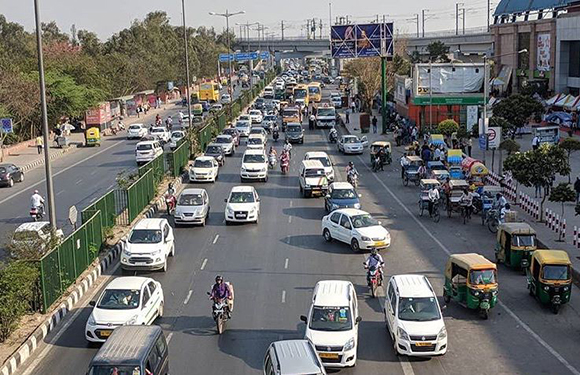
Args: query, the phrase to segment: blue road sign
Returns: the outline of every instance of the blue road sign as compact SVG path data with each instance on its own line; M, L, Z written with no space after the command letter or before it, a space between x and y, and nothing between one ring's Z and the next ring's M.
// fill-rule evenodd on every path
M245 53L235 53L234 56L235 61L239 62L251 60L250 53Z
M251 52L249 53L250 57L251 60L255 60L258 59L258 52Z
M264 52L260 52L260 59L268 59L270 57L270 53L267 51L262 51Z
M486 150L486 136L484 134L480 134L482 135L479 135L479 144L480 150Z
M231 60L232 62L234 59L234 55L232 54L225 54L223 53L219 55L219 61L222 62L227 62Z
M4 118L0 119L1 124L1 128L0 128L3 133L12 133L13 131L13 122L11 118Z

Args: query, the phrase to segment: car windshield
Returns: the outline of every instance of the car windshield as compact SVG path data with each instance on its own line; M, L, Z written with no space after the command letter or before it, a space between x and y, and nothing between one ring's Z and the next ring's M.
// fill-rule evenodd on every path
M236 130L231 128L228 128L223 131L224 134L231 135L232 137L236 134Z
M237 122L235 126L237 127L235 128L248 128L249 126L249 124L244 122Z
M173 132L172 134L172 138L176 139L180 139L184 137L184 133L182 132Z
M316 94L320 93L320 89L318 87L312 86L314 87L309 87L308 90L310 94Z
M141 128L141 126L137 125L132 125L128 128L131 130L140 130Z
M352 329L352 322L351 313L349 307L325 307L315 306L314 305L310 322L310 329L321 331L347 331Z
M97 307L103 309L116 309L120 310L127 309L134 309L139 307L140 299L140 291L138 290L107 289L104 292L102 297L99 301Z
M6 173L6 171L7 171L5 167L0 167L0 173Z
M217 137L215 141L217 143L223 144L227 144L231 143L232 139L229 137Z
M203 199L201 194L183 194L179 196L178 205L183 206L199 206L203 205Z
M302 99L306 97L307 93L305 89L297 89L299 90L294 90L294 95L295 99Z
M204 160L196 159L194 163L194 168L211 168L212 166L212 161L210 160Z
M267 121L275 121L277 120L277 116L273 115L269 115L265 116L264 120Z
M398 319L405 321L431 321L440 319L440 312L435 297L405 298L401 297L399 301L398 312Z
M512 237L512 246L521 247L530 247L535 246L535 236L533 235L516 235Z
M372 218L370 214L362 214L360 215L356 215L352 217L351 218L354 228L361 228L366 227L375 226L379 225L379 223L376 219Z
M300 125L288 125L286 131L289 132L301 132L302 129Z
M152 149L152 145L150 144L142 144L137 146L137 150L150 150Z
M252 128L250 132L250 134L262 134L263 132L262 128Z
M261 115L261 112L256 110L252 110L251 112L250 110L250 115Z
M323 169L306 169L305 172L305 177L318 177L325 176L325 173Z
M317 115L320 116L335 116L335 109L333 108L319 108L317 112Z
M243 163L265 163L265 156L262 154L246 154L243 159Z
M283 117L297 117L298 115L298 111L296 110L284 110L283 113Z
M230 196L229 203L253 203L254 201L254 196L252 192L232 192Z
M260 145L264 143L260 137L256 137L254 138L249 138L248 140L248 144L255 145Z
M141 370L140 370L139 366L118 366L105 365L101 366L93 366L90 371L88 375L128 375L141 374Z
M473 285L483 285L496 283L496 271L493 269L488 269L486 270L472 270L470 273L470 283Z
M319 160L324 167L330 167L331 165L331 164L330 160L326 157L312 157L314 158L309 158L309 160Z
M163 133L164 131L164 129L158 128L153 128L151 131L151 133Z
M221 147L219 146L208 146L206 150L206 154L220 154L221 152Z
M546 280L569 280L569 267L565 265L543 265L542 278Z
M354 190L352 189L336 189L332 191L331 198L334 199L352 199L357 198L357 196Z
M343 143L360 143L359 139L356 137L345 137L343 141Z
M238 120L241 121L250 121L250 116L248 115L243 115L239 117Z
M137 229L132 231L129 241L130 243L137 244L159 243L162 239L162 235L161 230L153 229Z

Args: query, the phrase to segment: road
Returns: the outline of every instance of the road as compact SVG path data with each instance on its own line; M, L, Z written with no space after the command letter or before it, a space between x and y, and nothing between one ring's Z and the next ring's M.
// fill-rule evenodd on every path
M356 368L341 370L341 374L401 374L405 375L482 374L580 374L580 361L576 331L580 323L580 301L578 288L574 287L572 302L555 315L528 296L525 279L518 273L499 266L500 304L491 312L489 320L481 320L476 313L451 302L443 311L449 337L449 351L445 356L428 359L409 359L395 355L384 324L381 304L383 298L373 299L368 294L362 262L367 254L353 254L348 246L336 242L326 243L321 235L320 220L325 213L321 198L304 199L299 194L297 174L299 162L307 150L326 150L333 159L339 180L345 180L344 169L351 159L361 171L360 188L362 207L380 220L391 233L392 245L384 254L387 276L404 273L420 273L428 276L438 294L442 306L443 269L449 253L478 252L493 259L494 237L476 219L464 226L458 216L435 223L417 213L418 188L402 186L396 163L375 175L368 168L368 150L361 156L342 156L327 142L324 131L307 131L305 144L294 146L289 176L273 171L267 183L254 183L261 198L261 219L259 224L225 226L223 219L224 199L232 187L240 184L239 171L243 146L234 157L228 158L217 183L206 185L212 204L210 219L206 227L176 228L176 257L171 259L167 273L154 272L148 275L160 281L165 292L165 316L158 321L170 341L171 374L260 374L264 354L269 343L276 340L302 337L305 329L298 316L307 313L314 284L321 279L343 279L353 282L357 290L362 321L359 332L358 362ZM91 311L84 305L57 338L52 332L39 352L33 358L35 365L19 373L28 374L58 375L77 374L84 370L98 349L88 347L84 339L84 326ZM235 285L236 297L234 315L222 337L216 335L206 294L216 274L221 274Z
M120 172L131 171L137 168L135 161L135 147L137 140L125 140L126 133L122 132L115 136L102 137L102 146L95 148L81 148L70 154L66 154L52 162L55 202L58 227L64 229L65 233L71 233L73 228L68 221L68 214L70 206L75 205L79 212L116 186L116 177ZM46 197L45 169L43 165L26 173L25 182L16 185L12 188L6 188L0 189L0 247L7 242L11 233L21 224L31 220L28 214L30 203L30 197L34 190L38 190L42 196ZM160 114L165 119L168 115L176 119L179 111L188 112L179 104L168 104L165 111ZM148 115L140 119L146 125L153 123L155 115ZM241 88L237 88L234 93L234 101L241 93ZM0 260L5 252L0 248Z

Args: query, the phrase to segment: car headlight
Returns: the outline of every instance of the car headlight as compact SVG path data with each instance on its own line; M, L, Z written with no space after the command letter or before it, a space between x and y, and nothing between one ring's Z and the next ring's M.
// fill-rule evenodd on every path
M361 207L360 203L355 203L354 206L355 209L360 209Z
M242 164L241 170L245 172L246 171L246 167L243 165Z
M550 289L549 286L544 286L544 290L547 291Z
M309 184L305 184L304 187L305 188L310 188L310 185Z
M344 346L343 350L346 351L353 349L355 344L355 339L354 337L350 339L349 339Z
M370 238L365 236L361 236L361 240L364 241L368 241L372 240Z
M447 332L445 327L444 325L438 334L438 335L437 339L440 340L445 339L447 336Z
M410 339L408 335L405 330L399 327L398 326L398 330L397 330L399 338L402 340L404 340L409 341Z
M96 324L96 322L92 314L91 314L88 319L87 324L90 326L95 326Z
M261 170L260 168L260 172L265 172L268 170L266 168L262 168Z
M128 257L130 257L132 254L129 249L125 248L123 251L123 254L127 256Z
M565 291L565 292L569 290L569 288L570 287L567 286L563 287L563 291Z
M227 213L230 215L233 215L234 214L234 210L232 210L232 209L228 207L227 209Z
M253 214L257 211L255 207L254 207L250 210L250 214Z
M125 324L128 325L132 325L136 324L138 317L138 315L135 315L129 319Z
M160 249L158 249L152 252L152 256L155 256L161 254L162 250Z

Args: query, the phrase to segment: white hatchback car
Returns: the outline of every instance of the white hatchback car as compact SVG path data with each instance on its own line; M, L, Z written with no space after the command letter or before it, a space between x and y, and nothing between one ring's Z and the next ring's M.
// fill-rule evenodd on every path
M225 134L221 134L216 137L213 143L218 144L221 146L225 154L230 156L234 155L235 151L235 144L233 137L230 135Z
M239 132L240 137L248 137L250 133L251 125L249 121L243 120L238 120L235 125L235 129Z
M172 150L176 148L179 141L185 137L185 132L181 130L174 130L176 131L172 131L169 146L171 150L172 148Z
M176 225L181 224L200 224L204 227L209 216L210 209L209 196L205 189L193 188L188 188L183 190L177 199L174 215L174 221Z
M136 161L138 165L147 163L153 160L159 156L163 154L163 149L158 141L154 140L155 141L142 141L137 143L135 152L136 156Z
M190 167L188 172L190 182L214 182L217 180L219 172L219 164L214 157L210 156L200 156L195 159L193 163Z
M85 337L90 342L105 342L115 328L124 325L151 325L157 317L163 317L164 301L164 294L160 283L150 278L130 276L132 277L117 277L105 287L98 300L89 302L93 309L86 324Z
M175 252L174 236L172 228L167 220L163 218L147 218L141 220L134 226L125 242L125 245L121 255L121 268L124 270L136 271L134 270L158 270L167 271L168 263L168 257L174 256Z
M386 248L390 246L391 238L389 232L382 226L380 221L375 220L370 214L361 210L348 208L334 211L322 219L322 233L326 241L330 242L334 239L349 244L355 253L361 250L380 249Z
M338 139L337 146L338 150L345 154L363 154L364 148L368 146L368 141L365 135L359 139L356 135L343 135Z
M326 152L318 151L310 151L305 154L304 160L319 160L322 164L324 168L327 179L332 182L335 178L335 173L333 168L333 164L330 159Z
M427 277L423 275L395 275L390 278L386 291L384 310L385 320L398 354L413 356L425 356L444 355L447 350L447 333L437 297Z
M250 109L249 114L252 124L261 124L263 119L263 116L261 111L259 110L251 110Z
M264 139L261 135L257 134L252 134L248 137L247 146L247 150L254 149L259 149L263 150L265 147L265 143Z
M242 158L242 164L240 173L241 181L244 182L246 180L261 180L267 183L268 177L268 164L264 149L263 148L259 149L247 149L244 154Z
M250 186L238 186L233 187L227 199L225 199L226 204L225 213L225 220L226 224L234 222L254 222L257 224L259 220L260 206L260 199L254 187Z
M147 135L148 134L148 130L145 126L144 124L133 124L128 127L127 134L127 139L141 139Z
M168 131L167 131L165 127L152 127L150 131L150 135L154 137L154 139L155 139L163 143L167 143L170 139L170 135Z

